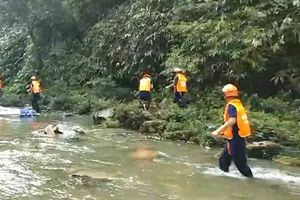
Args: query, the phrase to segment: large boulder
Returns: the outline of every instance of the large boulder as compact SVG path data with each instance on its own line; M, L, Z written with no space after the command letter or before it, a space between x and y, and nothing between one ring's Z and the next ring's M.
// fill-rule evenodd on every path
M44 137L57 137L61 139L68 140L78 140L80 139L80 135L85 133L85 132L81 127L72 125L73 124L58 124L56 125L49 125L42 129L32 132L35 136Z
M287 138L283 136L284 135L278 133L273 130L266 129L260 130L262 129L259 129L255 131L255 134L252 139L255 142L267 141L271 141L277 143L279 143L286 140Z
M248 155L250 157L255 158L259 158L270 159L279 154L283 147L282 145L271 141L262 141L260 142L254 142L250 144L247 145Z
M80 138L80 134L84 134L85 133L83 129L82 128L78 126L74 126L70 124L59 124L55 126L54 129L55 134L61 139L70 140L79 140Z
M127 110L123 112L118 114L117 118L119 122L127 128L134 130L139 130L140 126L146 121L149 121L153 119L153 117L150 113L141 111L139 110Z
M160 134L164 132L166 128L167 122L163 120L154 120L150 121L147 121L143 122L143 124L139 127L139 131L144 134Z
M112 108L107 108L109 109L102 110L93 114L93 121L95 125L97 125L101 124L107 120L107 119L111 118L114 114L114 109Z
M31 134L37 137L55 137L55 133L56 135L55 131L54 133L55 127L54 125L47 125L44 129L40 129L32 132Z

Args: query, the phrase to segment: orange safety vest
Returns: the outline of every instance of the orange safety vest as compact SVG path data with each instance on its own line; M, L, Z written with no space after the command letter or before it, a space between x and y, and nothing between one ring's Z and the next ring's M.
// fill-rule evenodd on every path
M247 111L246 110L239 99L234 99L230 101L229 101L226 106L224 116L224 121L226 122L228 121L230 117L228 113L229 105L233 105L236 108L237 112L237 123L239 136L244 138L251 135L250 123L248 117ZM233 132L232 127L228 127L223 133L224 137L228 139L232 139L233 137Z
M175 89L176 89L177 92L186 92L188 91L187 86L187 78L184 74L178 73L176 76L178 77L178 81Z
M31 92L35 94L37 93L41 93L42 89L41 91L40 81L34 80L33 82L32 80L31 88Z
M149 92L153 89L153 85L151 83L151 79L148 77L143 77L140 81L139 87L139 91L147 91Z

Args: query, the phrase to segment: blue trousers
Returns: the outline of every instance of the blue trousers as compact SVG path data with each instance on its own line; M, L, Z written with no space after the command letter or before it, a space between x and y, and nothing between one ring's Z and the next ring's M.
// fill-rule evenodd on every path
M144 110L148 110L150 106L151 97L151 93L148 91L140 91L139 94L140 99L140 103L143 107Z
M179 106L185 107L186 105L186 100L185 102L184 97L186 93L184 92L176 92L178 91L174 92L174 96L175 98L174 100L176 104L177 102Z
M247 177L253 177L252 171L251 170L247 163L246 152L246 139L244 138L237 137L230 140L228 140L222 153L220 158L219 159L219 166L221 170L225 172L229 172L229 168L231 164L232 160L241 174Z

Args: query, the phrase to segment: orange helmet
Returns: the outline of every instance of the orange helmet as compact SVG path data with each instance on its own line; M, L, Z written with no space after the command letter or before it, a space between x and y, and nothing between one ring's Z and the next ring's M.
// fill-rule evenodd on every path
M238 91L237 87L232 84L228 84L224 86L222 90L222 91L226 97L237 97L239 92Z

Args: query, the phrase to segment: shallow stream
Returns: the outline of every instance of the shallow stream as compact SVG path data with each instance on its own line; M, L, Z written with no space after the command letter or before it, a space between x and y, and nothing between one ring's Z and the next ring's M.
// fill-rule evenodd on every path
M218 150L206 150L196 145L154 140L145 137L136 132L119 129L103 129L92 126L90 118L74 118L62 119L50 117L41 117L37 119L0 118L0 199L36 199L40 200L59 199L142 200L246 200L295 200L300 199L300 168L282 166L271 161L249 159L250 165L256 178L252 179L243 178L233 166L231 172L227 174L220 171L217 166L217 160L215 156ZM30 132L44 127L48 124L59 121L68 121L85 128L88 132L81 137L81 141L72 141L55 138L36 137ZM152 161L132 159L132 153L139 147L150 147L161 155ZM108 181L94 180L85 180L78 178L72 178L72 173L80 171L84 173L104 176L113 179Z

